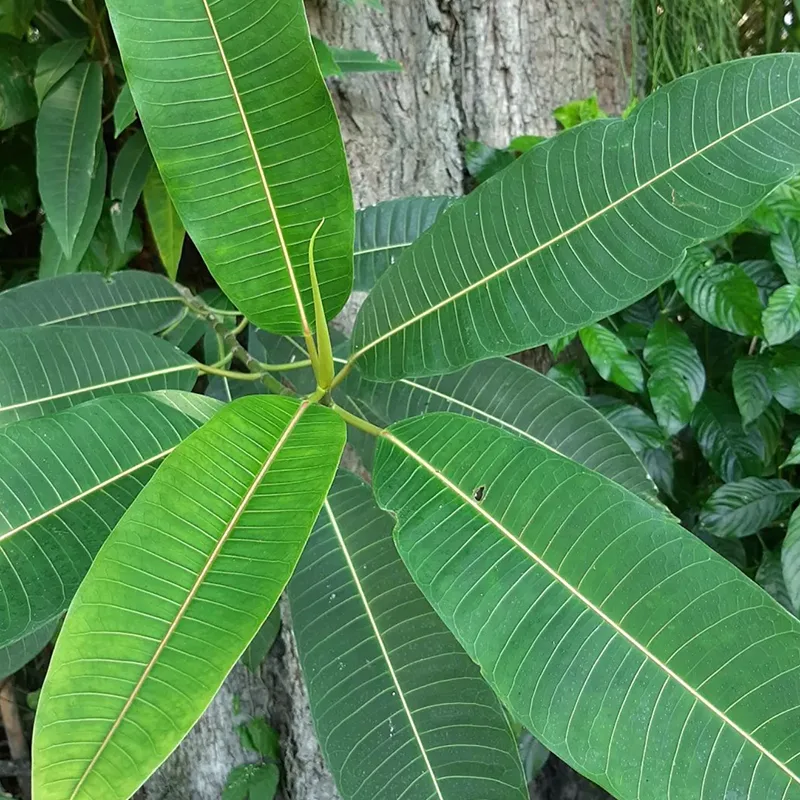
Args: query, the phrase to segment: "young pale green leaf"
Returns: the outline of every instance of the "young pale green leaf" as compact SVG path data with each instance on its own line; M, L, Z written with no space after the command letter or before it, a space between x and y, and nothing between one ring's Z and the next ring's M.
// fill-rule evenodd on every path
M766 356L752 356L738 359L735 364L732 375L732 380L734 396L742 418L742 424L746 428L763 413L772 400L772 392L769 386L770 361Z
M647 335L643 357L652 370L647 385L652 405L660 425L671 436L676 434L689 423L693 411L705 388L705 370L696 349L684 331L665 317L661 317Z
M786 698L800 694L800 675L794 667L800 654L800 623L735 568L663 512L609 480L546 449L465 417L437 414L397 423L380 438L373 481L379 504L398 516L394 539L412 577L515 717L551 750L622 800L662 800L666 797L715 799L727 796L782 800L800 794L800 778L794 769L800 709L787 709Z
M762 305L756 285L739 265L731 263L714 263L712 254L703 248L690 253L674 275L676 285L687 304L705 321L719 328L737 334L749 336L761 335L761 325Z
M43 229L40 252L39 277L44 279L76 273L80 270L85 255L91 244L103 210L106 190L108 158L103 140L98 138L96 160L85 214L80 224L70 256L65 254L51 225L46 220Z
M783 541L781 551L781 563L784 580L793 610L796 614L800 614L800 510L795 509L789 521L787 534Z
M546 374L548 378L566 389L571 393L579 397L585 396L586 392L586 386L577 364L573 363L559 363L550 368Z
M77 62L85 51L89 40L85 39L67 39L50 46L39 56L34 79L34 86L37 98L40 105L49 91Z
M260 327L278 333L302 333L314 318L308 262L309 239L321 220L326 220L315 247L318 278L328 319L341 309L351 290L354 213L345 155L332 102L318 68L301 0L245 4L233 10L205 0L180 0L166 5L159 0L110 0L109 11L136 106L154 156L181 219L221 288L245 315Z
M132 270L116 274L108 279L96 274L67 275L24 284L0 293L0 328L45 327L55 325L124 327L136 328L152 333L163 330L177 319L186 308L175 286L160 275Z
M137 131L126 140L117 157L112 174L111 183L111 218L117 242L120 249L124 249L131 227L134 211L141 195L153 163L144 133Z
M369 382L354 373L342 387L345 397L355 404L351 407L343 400L339 401L349 410L378 418L387 424L426 412L443 411L479 418L523 438L553 449L623 485L642 496L652 498L656 492L641 464L618 430L585 401L541 374L509 359L490 359L451 375L413 380L405 379L392 384ZM653 446L659 446L664 438L655 423L651 421L657 438Z
M777 602L791 613L795 613L782 572L781 557L778 553L768 550L764 550L761 562L755 574L755 582Z
M439 800L523 800L527 795L515 742L501 707L473 663L413 583L392 542L393 519L377 507L369 487L352 474L339 472L289 588L292 618L315 725L325 757L343 800L373 800L377 798L435 798Z
M60 623L60 615L45 623L30 633L0 648L0 679L4 679L16 672L38 655L50 642Z
M114 133L115 137L119 137L122 132L135 121L137 114L132 95L130 86L127 82L122 87L116 100L113 111L114 127Z
M596 95L584 99L572 101L564 105L557 107L553 112L553 116L563 129L569 129L585 122L601 118L608 116L600 109Z
M210 418L220 405L200 396L176 391L141 395L103 397L55 415L13 423L0 429L0 567L0 590L5 601L0 609L0 647L30 634L65 610L103 541L164 458L183 439Z
M634 392L641 392L644 388L644 379L641 366L636 357L629 353L623 342L611 330L598 323L579 330L580 340L592 363L602 378L615 383L624 389Z
M548 341L547 345L556 359L575 338L575 334L573 333Z
M67 257L71 254L89 203L93 176L87 166L95 163L95 153L101 122L102 84L102 70L99 62L86 62L75 65L49 93L42 102L36 128L37 172L42 203L48 223Z
M0 426L22 419L37 417L56 412L106 394L123 394L164 389L191 390L197 378L197 362L167 342L136 329L57 326L0 330Z
M409 246L454 202L456 198L442 196L438 197L410 197L386 201L356 211L355 234L354 291L370 291L386 269L397 261L405 249Z
M800 413L800 352L793 349L781 349L772 357L768 379L769 386L775 398L781 406L794 413Z
M158 170L157 166L153 164L143 188L143 199L149 225L163 265L167 274L172 280L176 279L185 236L185 230L172 202Z
M775 520L800 496L800 492L785 480L756 478L750 477L742 480L725 484L716 490L706 502L700 512L699 522L708 533L718 537L741 538L755 534Z
M795 336L800 330L800 286L790 284L777 289L769 300L767 307L764 311L762 317L765 338L770 345L777 345L787 341Z
M771 242L773 256L789 282L795 285L800 285L800 221L791 218L781 220L781 229L779 233L773 234Z
M688 247L723 233L800 166L800 55L785 54L719 65L675 81L647 98L626 120L597 120L577 127L533 148L493 179L478 188L432 226L383 277L360 310L353 335L353 357L369 378L385 380L453 371L475 360L515 352L583 327L626 306L664 282L679 265Z
M280 606L276 605L271 612L255 636L242 654L241 661L251 672L258 673L263 662L275 641L280 631L281 623Z
M717 392L707 391L693 413L691 424L695 437L704 456L716 474L726 482L737 481L753 476L757 477L762 475L765 467L765 442L761 431L755 426L746 432L743 428L742 421L734 405L728 397Z
M383 60L375 53L363 50L349 50L331 46L316 37L311 36L311 39L319 65L323 77L341 76L347 73L378 72L401 72L403 69L400 63L391 59Z
M172 751L206 708L235 662L262 625L289 580L332 481L345 440L344 423L329 409L283 397L245 397L227 406L174 450L129 508L103 546L75 596L60 635L40 699L34 728L33 794L51 800L126 800Z

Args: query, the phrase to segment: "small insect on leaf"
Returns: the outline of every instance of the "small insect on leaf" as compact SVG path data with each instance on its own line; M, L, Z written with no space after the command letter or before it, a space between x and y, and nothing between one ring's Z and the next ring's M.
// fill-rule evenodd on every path
M482 501L485 495L486 487L481 485L474 491L473 495L473 499L478 502Z

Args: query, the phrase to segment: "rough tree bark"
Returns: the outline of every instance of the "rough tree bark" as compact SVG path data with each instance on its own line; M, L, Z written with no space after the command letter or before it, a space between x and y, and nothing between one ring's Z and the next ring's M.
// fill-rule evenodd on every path
M307 0L311 29L333 45L369 50L399 60L406 68L402 74L352 76L332 82L331 90L339 113L358 206L405 195L461 194L464 185L463 142L472 139L503 147L517 134L550 134L556 129L550 113L559 104L597 92L601 107L618 112L628 101L627 64L630 58L629 0L384 0L383 14L361 6L348 7L339 0ZM334 800L337 796L314 737L290 626L286 624L260 679L235 669L213 706L173 756L141 793L148 800L219 800L228 770L247 759L234 731L233 694L245 695L244 713L267 713L281 735L285 776L282 800ZM552 758L532 790L534 800L590 800L608 796L578 778L564 765Z

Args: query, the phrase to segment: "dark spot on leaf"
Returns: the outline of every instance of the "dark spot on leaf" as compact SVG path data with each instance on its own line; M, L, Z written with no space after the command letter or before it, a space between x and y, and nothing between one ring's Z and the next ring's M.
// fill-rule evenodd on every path
M483 499L485 493L486 487L481 484L473 493L473 499L479 502Z

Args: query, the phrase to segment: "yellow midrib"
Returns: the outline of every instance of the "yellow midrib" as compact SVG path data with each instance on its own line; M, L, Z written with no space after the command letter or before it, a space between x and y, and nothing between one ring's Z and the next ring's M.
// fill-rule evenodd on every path
M610 203L569 228L471 284L438 302L369 342L351 355L350 362L354 362L364 354L394 335L489 282L580 230L660 180L676 171L681 167L749 127L799 102L800 98L796 98L765 112L721 136Z
M250 501L302 416L309 406L309 402L303 401L289 421L259 470L197 577L186 598L176 613L175 617L157 647L153 655L144 668L142 674L89 764L87 766L71 794L69 800L76 800L78 793L116 732L184 616L220 553L222 548L230 537Z
M776 765L795 783L800 784L800 777L723 712L695 689L611 618L607 614L528 547L513 533L506 528L467 493L462 490L439 470L390 432L386 431L381 435L414 461L490 524L502 535L605 623L688 693L698 702L708 709L765 757Z

